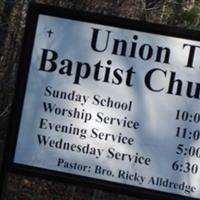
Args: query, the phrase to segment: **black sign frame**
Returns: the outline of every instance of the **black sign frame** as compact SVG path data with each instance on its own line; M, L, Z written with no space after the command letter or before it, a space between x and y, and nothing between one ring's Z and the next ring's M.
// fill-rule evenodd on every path
M7 140L2 171L4 176L7 172L11 172L22 173L29 176L34 176L61 181L83 185L91 186L116 193L116 191L122 193L152 199L179 199L192 200L197 198L192 198L165 192L155 191L151 189L146 189L107 181L75 175L49 170L39 168L31 166L23 165L14 163L14 155L18 136L18 132L23 104L26 88L27 79L29 72L30 61L31 59L34 38L39 14L43 14L58 17L99 24L112 26L127 29L129 29L158 34L200 41L200 32L177 28L143 22L141 22L109 16L102 15L70 10L61 8L36 4L30 4L27 19L21 56L17 81L14 101L13 105L9 131L7 136Z

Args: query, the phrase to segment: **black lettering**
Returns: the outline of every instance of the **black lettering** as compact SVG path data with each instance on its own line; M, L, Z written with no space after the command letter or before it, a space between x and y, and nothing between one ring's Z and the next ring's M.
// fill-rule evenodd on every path
M122 84L121 83L123 79L122 80L123 70L119 68L116 68L113 72L114 78L112 79L112 83L116 85Z
M130 69L126 71L127 73L126 81L126 85L130 87L130 86L134 86L133 85L132 81L131 83L132 79L132 75L136 73L133 71L133 67L130 68Z
M114 39L114 43L113 50L112 54L121 55L122 56L126 56L127 42L124 40L120 40ZM119 49L119 44L121 44L121 51L122 52L118 53Z
M55 61L58 57L58 53L57 55L56 51L51 50L47 49L42 49L43 53L42 51L42 57L39 70L48 72L52 72L56 70L57 66L56 62ZM51 64L47 66L46 65L47 63ZM50 54L50 59L49 57Z
M101 61L98 62L98 63L94 65L95 69L94 74L94 80L99 81L102 79L100 78L99 77L100 68L103 68L103 66L101 66Z
M169 85L167 93L172 94L173 94L174 84L177 83L177 85L175 95L177 95L181 96L182 86L182 81L179 79L175 79L176 75L176 73L175 72L171 72Z
M194 92L193 93L195 94L192 94L193 87L194 83L189 81L188 80L188 85L187 89L186 94L189 98L194 98L199 99L200 97L200 83L196 83L196 86Z
M194 68L192 67L194 67L193 64L195 54L196 50L196 48L200 48L200 46L187 44L185 44L184 43L183 48L188 47L189 47L189 54L187 63L186 67Z
M157 55L156 56L156 60L154 61L158 62L161 62L162 54L164 50L165 52L165 53L163 61L164 63L169 64L170 54L170 49L169 48L165 48L161 47L158 46Z
M101 45L102 43L106 45L102 48L103 49L97 48L97 41L99 37L99 32L101 31L100 29L92 28L93 30L92 38L91 42L91 46L93 50L99 52L103 52L107 49L110 35L111 31L107 31L109 30L105 31L107 32L107 37L106 39L103 37L100 38L99 41Z
M73 83L78 84L80 84L79 82L81 77L82 80L83 79L87 79L85 78L89 77L90 73L90 65L87 63L85 63L77 62L77 69L75 74L75 78Z
M65 65L67 61L67 65L59 69L59 73L62 74L67 74L69 76L73 75L72 74L72 65L73 65L72 61L68 59L65 59L61 61L61 65Z
M152 57L153 53L153 49L152 48L149 44L145 44L141 46L139 50L139 54L140 58L144 60L148 60Z
M157 89L153 88L151 83L152 77L152 76L154 73L155 72L162 72L163 75L164 73L165 78L167 73L167 72L158 68L156 68L151 70L146 74L145 79L145 84L148 89L154 92L159 92L163 90L164 88Z

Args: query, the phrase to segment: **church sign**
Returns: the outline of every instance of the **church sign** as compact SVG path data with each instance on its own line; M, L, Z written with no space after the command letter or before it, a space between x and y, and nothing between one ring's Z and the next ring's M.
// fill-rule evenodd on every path
M116 190L122 190L132 193L153 195L170 198L185 199L200 199L200 83L200 33L196 32L111 17L72 11L38 5L31 5L29 12L21 61L11 129L12 153L9 168L27 172L74 180Z

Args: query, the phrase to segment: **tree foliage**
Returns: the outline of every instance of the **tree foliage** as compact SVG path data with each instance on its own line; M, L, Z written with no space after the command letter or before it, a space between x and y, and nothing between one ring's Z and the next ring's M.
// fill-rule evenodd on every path
M139 20L161 24L165 24L199 30L200 26L200 0L0 0L0 151L3 146L5 140L5 136L8 131L8 124L15 87L16 74L17 74L19 58L25 24L25 20L29 2L34 2L68 8L75 10L79 10L116 16L126 18ZM9 173L8 180L6 186L5 199L9 200L18 199L27 199L31 200L36 199L38 200L43 199L67 199L71 200L75 199L88 200L96 200L100 199L109 200L115 199L120 200L138 199L131 197L105 192L101 190L96 190L86 187L75 186L71 184L66 184L18 175ZM0 153L0 160L2 160L2 156Z

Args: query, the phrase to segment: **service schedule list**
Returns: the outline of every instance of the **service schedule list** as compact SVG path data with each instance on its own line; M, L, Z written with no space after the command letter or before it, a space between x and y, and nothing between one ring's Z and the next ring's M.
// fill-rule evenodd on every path
M200 96L200 42L192 40L130 29L98 24L79 20L56 17L40 14L37 23L30 65L27 82L14 158L14 163L76 175L158 191L189 197L200 198Z

